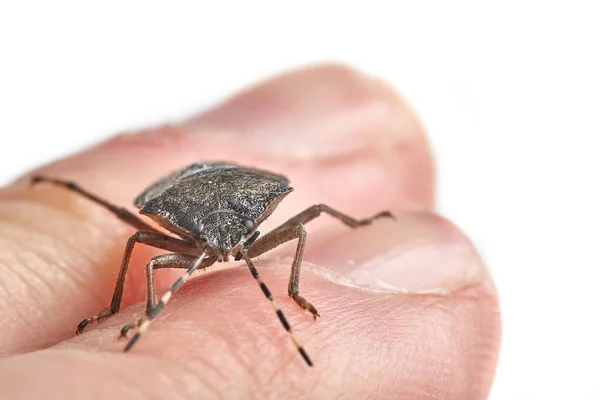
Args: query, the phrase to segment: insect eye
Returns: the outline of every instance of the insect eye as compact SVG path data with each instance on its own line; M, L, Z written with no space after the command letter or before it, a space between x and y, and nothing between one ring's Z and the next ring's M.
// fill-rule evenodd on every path
M251 231L254 229L254 225L253 221L249 220L245 220L244 223L245 229L246 227L247 233L253 232Z

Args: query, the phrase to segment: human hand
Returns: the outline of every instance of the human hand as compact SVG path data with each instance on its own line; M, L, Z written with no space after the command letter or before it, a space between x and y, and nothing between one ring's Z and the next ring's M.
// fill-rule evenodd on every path
M0 398L129 398L201 399L216 398L277 398L486 399L493 379L500 340L499 308L493 282L470 242L453 224L433 214L434 192L433 160L422 127L402 99L384 84L345 67L325 65L292 72L252 88L184 124L161 127L134 134L124 134L84 152L41 168L36 174L69 179L116 204L129 206L133 198L154 180L189 163L211 159L264 168L288 176L295 189L261 227L263 233L312 204L326 203L359 219L388 208L396 214L396 220L379 220L371 225L353 230L326 216L307 225L308 238L301 280L301 294L317 307L322 317L315 322L287 297L287 283L295 242L261 256L255 263L316 366L309 368L299 357L244 264L229 268L214 267L184 285L131 353L121 353L124 342L117 340L121 326L142 317L146 290L144 267L156 250L138 245L130 267L121 312L87 329L82 336L73 335L78 321L109 306L126 239L134 231L99 207L63 189L48 185L30 188L27 177L0 191L0 355ZM182 274L182 270L159 270L156 275L157 288L161 294Z

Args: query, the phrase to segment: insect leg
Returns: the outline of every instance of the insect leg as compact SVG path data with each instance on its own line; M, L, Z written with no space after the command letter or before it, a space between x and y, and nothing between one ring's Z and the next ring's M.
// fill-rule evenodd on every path
M150 231L157 231L155 228L148 224L125 208L114 205L77 185L76 183L64 180L40 176L34 176L32 179L32 184L36 184L44 182L56 185L61 186L86 198L111 212L113 214L122 221L139 230Z
M150 311L157 305L156 291L154 283L154 270L166 268L176 268L187 269L196 261L198 257L190 254L172 253L155 256L146 264L147 290L147 298L146 315L149 315ZM197 269L203 269L207 268L216 262L217 257L207 257Z
M174 293L187 281L192 273L201 266L206 258L206 253L203 252L188 268L185 274L176 281L167 292L163 295L161 299L147 314L146 318L140 319L135 326L136 331L127 344L124 349L125 352L129 351L146 331L150 325L151 321L155 319L158 314L165 306L169 301ZM130 329L130 325L125 325L120 333L125 336Z
M393 218L393 215L388 211L382 211L370 217L361 219L356 219L345 214L324 204L318 204L310 207L296 215L255 242L250 248L248 252L249 256L253 258L262 254L288 241L298 238L298 244L291 270L290 278L288 288L288 293L302 309L310 311L315 319L319 315L315 307L299 295L299 284L301 264L306 240L306 232L303 225L318 217L324 212L339 220L346 225L353 228L367 225L380 218Z
M363 226L370 224L375 220L381 218L394 218L392 214L388 211L382 211L368 218L357 219L349 216L325 204L318 204L312 206L301 212L273 230L273 231L282 230L298 224L305 224L318 217L323 213L325 213L337 219L346 225L353 228Z
M279 308L266 284L262 280L260 276L248 254L244 254L243 257L247 264L250 271L262 290L265 296L269 301L283 326L290 335L291 339L298 351L309 366L313 366L313 363L304 349L293 334L291 326L280 308Z
M299 224L281 229L277 228L256 241L248 250L248 256L252 258L256 257L286 242L296 239L298 239L297 248L292 265L288 289L288 294L301 308L310 312L315 320L319 315L317 310L314 306L299 295L299 283L301 266L307 235L303 225Z
M158 232L148 231L138 231L129 238L126 245L118 278L115 287L110 307L102 311L96 315L82 320L78 325L76 333L79 334L91 323L104 319L118 312L121 303L126 274L135 243L141 243L161 249L180 253L197 254L200 250L189 243L177 238L172 237Z

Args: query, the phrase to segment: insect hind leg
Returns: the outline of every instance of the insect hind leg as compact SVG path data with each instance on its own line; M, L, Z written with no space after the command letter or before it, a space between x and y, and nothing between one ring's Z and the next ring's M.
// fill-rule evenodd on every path
M283 230L292 226L301 224L305 224L320 216L323 212L338 220L349 227L354 228L371 224L375 220L382 218L395 218L390 211L381 211L369 217L358 219L341 212L325 204L317 204L309 207L273 230L274 231Z
M86 190L75 183L70 181L53 178L42 176L34 176L31 180L32 184L35 185L41 183L48 183L59 186L76 193L109 211L119 219L125 223L139 230L150 231L158 231L158 230L145 222L137 216L126 209L115 205Z

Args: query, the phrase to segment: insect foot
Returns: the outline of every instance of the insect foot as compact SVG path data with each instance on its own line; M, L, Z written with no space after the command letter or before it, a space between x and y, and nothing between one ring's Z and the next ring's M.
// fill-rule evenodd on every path
M120 332L120 336L119 337L120 339L129 338L129 332L133 329L137 329L141 323L141 320L138 320L138 322L134 324L133 323L129 323L123 326Z
M106 309L101 312L98 315L89 317L83 320L78 324L76 332L77 335L82 334L85 329L90 325L94 323L110 317L113 313L110 309Z
M119 339L129 339L129 340L123 351L128 352L132 348L142 335L147 329L150 324L151 320L147 318L143 318L134 323L129 323L123 326L120 332Z
M315 320L320 316L316 308L310 303L304 299L304 298L297 294L290 294L290 297L304 310L306 310L310 312Z

